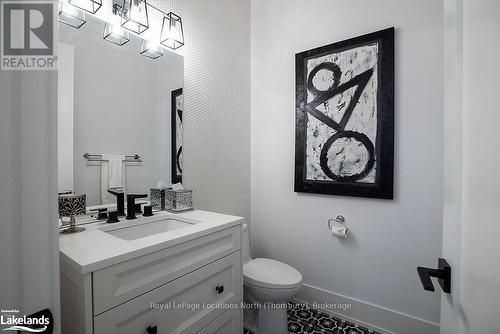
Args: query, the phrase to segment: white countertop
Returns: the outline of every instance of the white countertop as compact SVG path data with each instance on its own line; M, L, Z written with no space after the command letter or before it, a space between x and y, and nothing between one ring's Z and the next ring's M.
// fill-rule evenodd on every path
M193 210L181 213L156 212L153 217L144 218L139 216L136 220L127 221L123 217L119 223L109 224L102 222L98 222L91 224L81 225L87 229L83 232L72 234L60 234L59 241L60 259L81 273L84 274L140 256L212 233L244 223L244 218L240 217L198 210ZM168 218L195 223L192 225L134 240L124 240L103 231L110 228L121 227L155 221Z

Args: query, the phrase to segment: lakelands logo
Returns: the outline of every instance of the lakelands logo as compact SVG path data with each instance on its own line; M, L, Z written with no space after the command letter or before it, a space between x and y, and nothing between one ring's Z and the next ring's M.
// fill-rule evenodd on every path
M19 310L1 310L0 321L1 326L3 331L24 331L32 333L40 333L46 331L50 323L50 318L44 315L41 315L37 317L28 317L25 315L19 315ZM2 327L7 326L6 329Z
M2 1L1 12L1 68L5 70L49 70L56 69L56 40L55 1Z

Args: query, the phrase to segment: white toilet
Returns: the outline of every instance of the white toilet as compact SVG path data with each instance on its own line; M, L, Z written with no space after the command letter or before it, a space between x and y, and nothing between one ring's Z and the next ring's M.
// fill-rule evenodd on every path
M288 334L286 303L296 295L302 284L302 275L294 268L284 263L275 260L264 258L251 259L250 254L249 233L247 224L243 224L243 270L245 291L249 291L254 300L259 303L261 307L258 312L258 334ZM273 303L275 307L269 304Z

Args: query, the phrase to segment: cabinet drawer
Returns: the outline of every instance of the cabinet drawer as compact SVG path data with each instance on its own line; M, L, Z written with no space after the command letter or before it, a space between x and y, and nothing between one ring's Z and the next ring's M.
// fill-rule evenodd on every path
M222 314L227 309L222 307L205 307L209 305L239 303L242 296L242 284L240 252L236 252L147 293L140 296L104 313L94 317L94 334L138 334L145 333L148 326L157 326L157 332L162 334L171 333L196 333L202 329ZM164 309L159 309L162 304ZM190 305L184 308L183 305Z
M201 330L196 334L228 334L243 333L242 320L242 310L240 308L232 310L229 310L220 316L206 327Z
M98 315L112 308L158 287L224 256L228 255L240 249L241 233L241 227L238 226L221 231L159 251L93 272L93 314Z

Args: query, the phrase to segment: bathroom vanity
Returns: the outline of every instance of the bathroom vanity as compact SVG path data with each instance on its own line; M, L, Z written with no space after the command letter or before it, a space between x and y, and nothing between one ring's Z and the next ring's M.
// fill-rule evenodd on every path
M109 224L100 222L87 225L85 232L60 236L60 270L62 333L82 334L135 333L242 333L242 311L240 307L242 299L241 228L244 218L203 211L195 210L179 214L160 212L151 217L140 217L135 220Z

